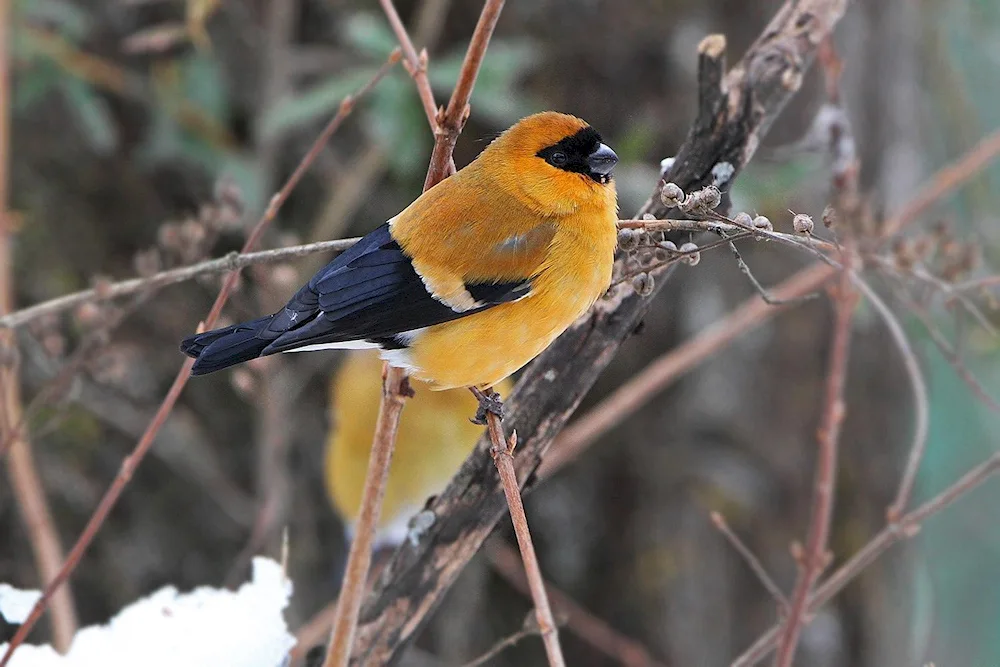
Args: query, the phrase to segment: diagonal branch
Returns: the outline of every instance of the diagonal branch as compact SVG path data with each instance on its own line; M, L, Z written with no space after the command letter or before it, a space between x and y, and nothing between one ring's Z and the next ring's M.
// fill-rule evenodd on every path
M788 614L779 645L776 667L791 667L801 631L806 622L807 601L815 583L829 562L827 547L833 512L839 436L845 412L844 393L848 365L852 321L858 296L852 285L850 271L845 268L833 295L835 310L834 332L827 373L822 414L818 434L819 445L811 515L803 560L799 563L800 573L790 601ZM844 258L844 264L849 263L849 258Z
M555 621L527 522L514 465L513 453L517 442L516 432L512 434L509 440L505 437L500 417L492 413L487 413L489 436L492 442L491 455L501 480L518 544L531 597L535 607L536 618L550 667L566 667L558 636L558 627Z
M404 370L385 364L384 368L383 391L367 472L363 487L361 506L354 538L351 543L341 591L324 667L342 667L346 665L354 648L360 610L371 564L373 545L400 418L405 400L411 393ZM445 112L435 128L435 142L424 186L425 192L453 172L452 151L465 122L472 90L504 0L486 0L459 74L458 82ZM396 26L405 48L412 56L413 49L391 2L383 5ZM461 114L453 113L452 109L461 109Z
M755 295L690 340L665 353L566 428L559 436L551 453L546 456L539 471L540 478L547 478L576 458L603 434L623 421L682 375L705 360L748 330L785 311L787 306L770 307ZM897 213L890 217L883 227L901 230L913 224L927 209L962 186L1000 156L1000 130L983 138L966 153L934 174L917 190L918 196ZM836 269L829 265L815 264L797 272L771 291L782 301L793 300L815 290L836 276ZM977 394L991 409L1000 409L976 384L969 384ZM957 371L967 381L971 378L962 368ZM946 344L943 350L949 359L950 350ZM923 193L933 193L930 198ZM969 285L978 286L978 281Z
M737 67L725 76L724 89L708 83L702 87L699 117L675 161L668 177L687 192L716 181L713 171L733 177L753 155L768 127L796 90L818 44L832 30L846 8L847 0L798 0L785 5ZM483 439L449 486L430 507L437 520L419 543L400 546L363 608L354 658L358 664L388 664L415 637L439 601L505 511L504 497L489 457L489 439ZM561 336L527 369L506 405L511 409L507 421L521 436L518 457L514 462L518 478L530 489L537 480L535 473L549 445L655 297L654 293L642 297L629 290L618 290L598 303L589 315ZM722 81L724 40L717 36L704 40L699 50L701 81ZM641 212L664 217L658 187Z
M815 613L893 545L916 534L924 521L948 507L957 500L1000 472L1000 453L996 453L988 459L970 470L958 480L936 496L894 522L890 523L821 584L810 597L807 606L807 613L811 615ZM775 625L732 663L731 667L751 667L765 658L777 644L781 627Z
M57 575L51 581L9 644L6 652L0 660L0 667L5 667L10 661L15 650L20 646L44 612L53 596L72 573L126 487L138 466L148 452L189 379L194 359L187 359L178 372L168 392L155 415L130 455L124 460L118 474L98 505ZM251 251L259 242L282 206L333 134L353 110L357 98L372 88L398 59L398 52L393 52L385 66L355 95L350 95L342 102L338 111L314 142L310 149L281 189L271 200L265 212L250 233L243 247L243 253ZM218 319L239 277L238 269L228 275L208 315L201 325L202 329L210 328Z
M33 552L40 585L48 586L58 574L64 551L34 459L31 440L21 425L26 418L21 398L19 371L14 332L0 330L0 456L9 448L7 471L13 495ZM0 0L0 315L13 310L15 298L12 241L8 207L8 193L10 158L10 54L8 40L12 33L12 9L10 0ZM78 625L73 595L68 587L61 590L53 599L51 625L54 646L62 653L68 650Z

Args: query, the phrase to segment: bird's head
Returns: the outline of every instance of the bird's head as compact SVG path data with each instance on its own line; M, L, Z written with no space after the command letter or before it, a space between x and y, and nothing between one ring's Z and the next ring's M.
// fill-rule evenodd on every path
M551 208L554 214L571 211L587 204L614 207L616 199L612 173L619 159L614 151L602 141L600 134L586 122L574 116L555 112L543 112L526 117L501 134L483 154L496 176L502 178L542 208Z

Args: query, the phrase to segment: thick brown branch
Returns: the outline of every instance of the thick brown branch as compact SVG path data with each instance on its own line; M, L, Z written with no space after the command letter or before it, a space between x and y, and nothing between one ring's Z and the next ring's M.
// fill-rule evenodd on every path
M615 391L567 428L559 437L551 454L546 457L538 474L542 479L549 476L577 457L605 432L617 425L683 374L703 361L736 338L749 327L757 326L771 317L784 311L786 307L770 307L755 296L691 340L657 358L641 373ZM966 153L933 175L917 192L934 194L933 199L922 195L888 219L883 227L900 230L912 224L930 207L940 199L952 193L978 174L1000 155L1000 131L985 137ZM836 267L817 264L801 270L783 282L771 292L785 302L813 291L836 276ZM1000 411L1000 407L975 384L969 385L990 408ZM971 378L959 367L958 371L967 381ZM647 225L648 221L638 220L636 224ZM943 349L948 357L948 346Z
M386 664L409 644L470 557L474 554L506 509L499 481L488 456L490 442L484 438L451 483L429 508L438 519L418 544L401 545L380 578L375 591L362 608L355 662L368 665ZM696 124L702 130L692 131L671 170L670 180L690 191L716 180L713 170L731 180L753 154L768 126L794 92L797 79L846 8L846 0L800 0L788 3L736 69L726 77L716 121ZM534 474L550 443L647 309L655 293L643 298L631 291L619 290L596 304L591 314L562 335L528 368L507 402L510 412L505 422L523 436L514 463L517 475L529 489L537 479ZM642 212L664 217L658 188ZM703 42L703 52L711 55L713 41Z

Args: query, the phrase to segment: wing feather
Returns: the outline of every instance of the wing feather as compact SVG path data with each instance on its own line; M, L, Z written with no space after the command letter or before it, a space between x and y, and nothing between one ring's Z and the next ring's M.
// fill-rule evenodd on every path
M321 270L293 298L268 329L280 333L264 350L263 355L287 351L310 345L392 338L397 334L453 320L528 295L532 279L494 283L474 283L466 286L480 306L463 312L456 311L430 294L410 259L393 238L387 222L365 237Z

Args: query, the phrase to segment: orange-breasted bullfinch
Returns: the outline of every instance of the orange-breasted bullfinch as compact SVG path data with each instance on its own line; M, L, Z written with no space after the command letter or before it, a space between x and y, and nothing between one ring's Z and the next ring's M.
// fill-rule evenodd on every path
M430 189L391 220L372 231L322 269L276 314L186 338L181 351L197 359L192 374L206 374L265 354L333 348L379 348L384 359L439 390L461 387L491 387L533 359L593 304L610 285L616 241L617 200L612 175L618 156L585 121L569 115L547 112L526 117L500 135L469 165Z
M410 380L415 393L402 413L376 535L377 546L396 546L406 537L410 518L425 507L428 498L440 492L475 446L484 429L471 423L469 417L477 410L477 401L468 391L461 389L433 392L422 381ZM376 351L351 352L334 373L330 383L331 428L326 443L325 466L326 490L335 510L344 522L350 538L357 519L382 392L382 364ZM503 396L509 392L510 381L503 381L495 387Z

